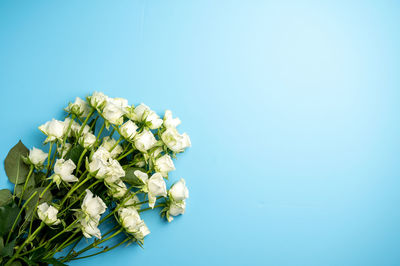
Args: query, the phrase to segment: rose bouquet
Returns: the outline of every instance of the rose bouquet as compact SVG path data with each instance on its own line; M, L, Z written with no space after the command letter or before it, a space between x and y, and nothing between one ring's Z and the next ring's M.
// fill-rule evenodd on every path
M64 121L51 120L38 128L47 136L44 143L50 146L47 153L34 147L29 151L21 141L12 148L5 159L5 170L9 180L14 184L14 191L6 189L0 190L0 262L4 265L63 265L68 261L80 259L102 253L124 244L136 243L142 247L144 238L150 231L140 216L142 212L159 208L161 216L171 222L175 216L185 213L185 201L189 194L183 178L167 189L166 182L169 172L175 169L172 159L191 145L188 135L179 133L176 128L181 122L178 118L174 118L168 109L162 119L146 105L130 106L126 99L109 97L101 93L95 92L84 100L77 98L65 108L67 115ZM101 244L118 235L123 235L123 239L112 246L105 247ZM95 238L87 242L84 248L76 250L77 245L84 238ZM99 228L102 223L108 224L110 229L103 233ZM96 248L96 252L87 252Z

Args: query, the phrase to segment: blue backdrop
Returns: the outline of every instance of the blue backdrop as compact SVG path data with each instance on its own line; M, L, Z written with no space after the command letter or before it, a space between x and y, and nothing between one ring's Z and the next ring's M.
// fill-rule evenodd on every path
M145 102L161 114L168 107L183 121L180 131L191 135L193 147L176 161L177 170L171 174L171 180L186 179L190 190L187 213L170 224L161 221L156 214L145 214L145 220L152 232L146 239L144 250L136 246L120 248L103 255L75 262L70 265L305 265L309 266L320 265L400 265L400 167L399 163L400 133L400 50L400 3L395 1L260 1L19 1L0 1L0 84L1 96L0 113L1 129L0 158L4 158L11 147L21 138L27 146L40 146L44 138L36 127L52 118L64 118L62 108L77 96L83 97L96 89L114 97L125 97L132 103ZM9 187L2 164L0 187Z

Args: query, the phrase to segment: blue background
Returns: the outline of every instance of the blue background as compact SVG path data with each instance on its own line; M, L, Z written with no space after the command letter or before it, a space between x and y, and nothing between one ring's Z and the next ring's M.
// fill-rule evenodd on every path
M152 232L146 239L144 251L136 246L121 248L100 256L75 262L70 265L289 265L400 265L399 155L400 141L399 95L400 75L400 2L394 1L257 1L0 1L0 87L1 93L0 120L2 125L0 157L4 159L8 151L20 138L29 146L40 146L44 138L36 127L54 117L60 119L64 116L62 109L68 102L97 90L114 97L125 97L132 103L144 102L162 114L165 109L171 109L183 122L179 130L190 134L193 146L175 162L177 169L171 176L171 180L186 179L190 190L187 213L170 224L159 219L156 213L145 213L145 220ZM10 187L1 168L1 187Z

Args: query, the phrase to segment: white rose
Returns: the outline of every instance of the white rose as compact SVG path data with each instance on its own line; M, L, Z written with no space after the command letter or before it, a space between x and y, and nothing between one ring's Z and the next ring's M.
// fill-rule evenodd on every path
M186 205L185 201L180 201L182 202L171 202L171 203L167 212L167 218L170 223L173 219L174 218L170 216L177 216L185 213Z
M147 184L148 178L148 174L143 172L139 170L135 170L134 173L135 176L143 182L143 184Z
M79 179L72 174L72 173L76 167L73 161L70 159L66 161L63 159L57 159L57 160L54 166L54 176L57 176L66 182L77 182L78 180Z
M103 115L106 120L112 124L119 125L123 124L123 117L126 113L127 112L127 108L129 108L128 103L126 99L118 98L108 98L106 102L105 106L102 112Z
M164 179L160 173L155 173L148 179L147 184L148 191L149 207L154 208L157 196L161 196L165 197L167 195L166 186Z
M132 106L128 106L126 109L125 107L126 111L125 116L129 119L134 121L138 121L138 118L135 112L135 108L132 104Z
M139 128L138 127L135 123L130 120L129 120L123 124L120 128L120 132L121 136L125 138L127 140L133 140L133 139L137 132L135 131Z
M121 198L128 192L127 187L123 181L122 180L118 180L118 181L112 183L108 183L106 179L106 182L109 189L109 193L112 197L117 198Z
M96 136L93 134L89 132L83 135L79 138L79 144L84 147L84 148L89 149L96 143Z
M52 141L59 140L61 141L63 138L65 133L64 124L63 122L58 120L52 119L52 121L49 121L47 122L43 125L39 126L39 130L43 132L47 137L45 141L46 142Z
M89 114L91 109L90 109L89 105L85 101L78 97L77 96L74 103L69 103L68 107L65 110L70 113L74 114L79 117L87 117Z
M86 217L82 217L80 220L81 227L83 235L87 238L96 237L99 239L101 239L101 232L98 227L99 222L97 218L94 218L87 216Z
M143 115L146 110L150 110L150 108L146 105L142 103L136 107L134 111L135 112L137 121L142 122L143 118Z
M119 181L121 177L123 177L125 176L125 172L120 164L117 160L110 159L109 161L108 168L105 180L109 183L113 183Z
M73 136L78 137L80 137L79 134L81 130L83 131L81 133L82 135L90 132L90 127L87 125L84 126L82 130L82 127L78 122L74 121L73 120L71 127L71 131L69 132L69 136L75 135ZM68 127L67 119L69 119L68 117L65 122L65 126Z
M116 146L114 145L118 142L115 139L111 138L108 136L107 136L103 138L103 141L100 147L102 147L108 150L109 152L113 147L113 149L110 153L112 158L115 158L122 153L123 149L121 145L117 144Z
M185 180L182 178L170 188L169 193L173 200L176 201L181 201L186 199L189 197L189 193L188 189L185 184Z
M177 133L179 132L174 128L169 127L161 136L162 141L166 144L168 148L175 152L183 152L185 148L190 147L191 145L190 139L188 135L185 133L181 135L181 134Z
M163 177L167 177L169 172L176 169L175 168L173 162L170 156L166 154L155 160L155 170L160 173L161 173Z
M100 109L103 107L108 98L109 97L100 92L95 92L90 96L88 96L88 100L90 105L95 108Z
M84 199L81 207L85 214L86 214L93 218L99 218L101 214L105 212L107 207L101 198L97 196L94 196L92 192L91 191L87 189L86 191L86 195Z
M49 206L46 202L41 204L37 207L37 212L39 219L43 221L46 224L50 226L60 224L61 222L58 218L57 220L58 209L50 205Z
M178 118L172 118L172 112L170 110L166 110L164 115L163 122L164 126L168 128L169 127L171 127L176 128L180 123L181 125L181 120Z
M133 234L136 239L139 240L143 240L144 237L150 233L149 229L148 228L144 222L140 217L136 209L131 207L127 208L121 208L118 212L120 220L120 222L123 228L129 233Z
M64 144L64 148L61 155L62 145L60 145L57 149L58 155L59 153L60 158L64 158L69 151L72 147L72 144L68 143L66 143Z
M134 143L136 148L140 151L143 152L145 152L154 146L157 142L157 141L152 133L148 130L143 130L141 133L136 135Z
M109 164L108 161L111 157L111 155L107 149L103 147L99 147L95 153L93 154L91 162L88 165L88 169L87 169L91 174L97 171L96 177L97 179L101 179L105 178L109 170L108 167Z
M35 166L36 168L40 169L43 165L48 156L48 153L43 152L41 149L38 149L34 147L30 150L28 157L29 162Z
M151 129L156 129L160 127L162 125L163 121L154 111L150 110L145 110L143 114L142 120L145 121L146 125Z

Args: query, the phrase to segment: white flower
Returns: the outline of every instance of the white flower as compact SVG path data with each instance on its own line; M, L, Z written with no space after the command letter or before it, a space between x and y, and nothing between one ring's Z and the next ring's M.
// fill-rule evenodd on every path
M72 147L72 144L68 143L65 143L64 148L62 152L62 153L61 155L62 145L60 145L57 149L58 155L59 153L60 158L64 158L69 151Z
M134 173L135 176L143 182L143 184L147 184L148 178L148 174L143 172L139 170L135 170Z
M176 169L175 168L173 162L171 158L168 154L166 154L155 160L155 170L160 173L161 173L163 177L167 177L169 172Z
M118 98L108 98L106 102L105 106L102 112L103 116L106 120L112 124L119 125L123 124L123 116L126 114L128 106L128 102L126 99Z
M92 95L87 97L88 99L89 104L93 107L98 109L102 109L102 108L107 100L108 98L109 97L100 92L94 92Z
M119 217L120 222L123 228L129 233L133 234L136 239L139 240L143 240L144 237L150 233L149 229L148 228L144 222L140 217L136 209L132 207L127 207L129 208L122 208L118 211Z
M145 121L147 126L151 129L156 129L160 127L162 125L163 121L154 111L150 110L145 110L143 114L142 120L144 120Z
M105 212L107 207L101 198L97 196L94 196L92 192L91 191L87 189L86 191L86 195L84 199L81 207L84 213L88 215L93 218L100 218L100 215L104 213Z
M117 144L116 146L114 145L118 142L115 139L111 138L108 136L107 136L103 138L103 141L100 147L102 147L109 151L110 151L111 156L112 158L116 158L119 154L121 154L123 150L121 146L122 145ZM112 150L112 151L109 150L113 149Z
M108 183L106 179L106 183L108 184L109 189L109 193L112 197L117 198L122 198L127 192L128 191L126 186L124 182L121 180L119 180L113 183Z
M39 130L43 132L47 137L45 141L46 142L58 140L62 141L61 140L63 139L65 132L64 126L64 122L58 120L52 119L52 121L49 121L44 124L40 126L39 125Z
M170 188L169 193L171 197L174 201L182 201L188 198L189 197L189 193L188 189L185 184L185 180L182 178Z
M79 139L79 144L84 147L84 148L89 149L96 143L96 136L93 134L89 132L85 133L87 134L82 135Z
M177 216L185 213L186 205L185 201L177 202L172 201L167 212L167 219L170 223L173 219L174 218L170 216Z
M78 178L73 175L72 173L76 167L73 161L70 159L66 161L63 159L57 159L57 160L54 166L54 173L53 177L58 186L61 178L64 182L77 182Z
M90 108L86 101L85 101L78 97L77 96L74 103L69 103L68 107L65 109L66 111L76 115L76 116L81 117L86 117L88 116L90 112Z
M142 122L143 115L145 111L151 109L148 106L142 103L136 107L134 111L135 112L137 121Z
M91 162L88 165L88 170L91 174L97 171L96 178L98 179L104 179L109 170L108 169L108 165L109 165L108 161L111 157L110 153L107 149L103 147L99 147L95 153L93 154Z
M138 127L135 123L130 120L129 120L123 124L120 128L120 132L121 136L125 138L127 140L133 140L133 139L137 132L135 131L139 128Z
M135 170L134 173L135 176L142 181L144 185L142 189L143 191L148 193L149 205L152 208L154 208L157 196L161 196L165 197L167 194L165 181L160 173L154 173L149 179L147 174L139 170Z
M140 151L143 152L145 152L154 146L157 142L157 141L152 133L148 130L143 130L141 133L136 135L134 143L136 148Z
M29 162L34 165L37 169L40 169L43 165L48 156L48 153L43 152L41 149L38 149L34 147L30 150L28 157Z
M77 121L73 121L71 127L71 131L69 132L69 136L75 135L73 136L78 137L80 137L79 134L81 130L83 131L81 133L82 135L90 132L90 127L87 125L84 126L82 130L82 124L81 126ZM65 126L68 127L69 118L67 118L64 123L65 123Z
M168 148L175 152L183 152L185 148L190 147L191 145L190 139L188 135L185 133L181 135L181 134L177 133L179 132L174 128L171 127L166 129L166 130L161 136L162 141L166 144Z
M176 128L181 122L182 121L178 118L172 118L172 112L170 110L166 110L164 115L163 122L164 126L168 128L169 127L171 127Z
M80 218L80 222L83 235L87 238L96 237L99 239L101 239L101 233L98 227L99 222L97 218L94 218L87 216Z
M105 181L109 183L113 183L119 181L121 177L123 177L125 176L125 172L122 167L118 161L113 159L109 159L109 163L107 167L107 173L105 179Z
M43 221L46 224L50 226L60 224L61 220L57 219L58 209L50 205L49 206L46 202L41 204L37 207L37 212L39 219Z

